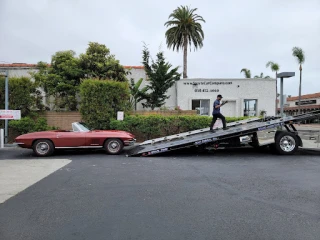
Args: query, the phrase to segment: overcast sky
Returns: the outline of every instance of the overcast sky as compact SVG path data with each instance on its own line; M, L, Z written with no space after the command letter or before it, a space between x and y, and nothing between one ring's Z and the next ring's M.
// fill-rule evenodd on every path
M182 4L198 9L197 13L207 21L203 25L205 36L203 48L195 52L189 52L188 61L188 78L239 78L244 76L239 72L243 67L251 70L253 76L262 72L266 75L275 76L270 70L265 68L266 62L270 60L280 63L281 71L296 71L296 77L286 80L285 87L285 94L298 95L299 70L297 62L292 56L292 47L297 46L304 49L306 57L306 61L303 67L303 77L302 94L320 92L320 0L226 0L222 1L202 0L164 0L160 1L132 0L20 0L0 0L0 63L13 62L36 63L40 60L50 62L51 57L56 51L73 49L77 54L84 52L89 41L105 44L123 65L141 65L141 52L144 41L148 44L153 56L158 52L160 45L166 57L174 66L180 65L182 73L182 52L177 53L167 49L165 39L165 24L170 13L178 6Z

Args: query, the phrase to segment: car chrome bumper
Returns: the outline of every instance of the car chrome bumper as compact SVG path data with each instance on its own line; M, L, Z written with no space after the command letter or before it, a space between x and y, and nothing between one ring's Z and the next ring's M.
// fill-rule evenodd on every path
M136 139L130 139L132 140L128 140L124 141L124 145L126 146L130 146L135 144L136 143Z
M25 143L19 142L15 142L13 143L20 147L25 148Z

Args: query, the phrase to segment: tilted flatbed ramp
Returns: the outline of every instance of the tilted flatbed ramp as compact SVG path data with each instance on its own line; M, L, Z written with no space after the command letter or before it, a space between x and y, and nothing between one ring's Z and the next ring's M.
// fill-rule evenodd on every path
M229 130L215 129L215 133L210 132L209 128L202 129L173 135L149 140L142 143L128 152L127 156L148 156L189 147L210 144L237 137L245 136L251 134L262 131L276 129L283 126L287 127L287 125L301 122L302 121L315 118L320 117L320 111L316 111L305 114L280 118L273 118L273 120L268 121L264 119L255 118L251 119L234 122L227 124Z

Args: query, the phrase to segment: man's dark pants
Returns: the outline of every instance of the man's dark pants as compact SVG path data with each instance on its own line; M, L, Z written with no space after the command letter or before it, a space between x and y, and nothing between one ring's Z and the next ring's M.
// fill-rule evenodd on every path
M213 113L213 118L210 126L210 130L212 130L215 123L217 119L217 118L221 119L223 124L223 128L226 128L226 121L224 116L220 113L215 113L214 115Z

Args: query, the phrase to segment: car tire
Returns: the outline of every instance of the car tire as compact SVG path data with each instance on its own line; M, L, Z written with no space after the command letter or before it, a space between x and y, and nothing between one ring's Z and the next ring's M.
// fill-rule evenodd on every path
M49 140L36 140L33 145L33 150L35 154L36 155L40 157L44 157L52 155L54 152L54 144Z
M291 155L295 153L298 149L298 147L299 143L297 138L296 135L290 132L278 132L280 133L276 135L275 139L275 143L274 147L278 154L285 155Z
M104 148L107 153L112 155L116 155L120 153L123 149L123 142L119 139L107 139L109 140L105 141Z

